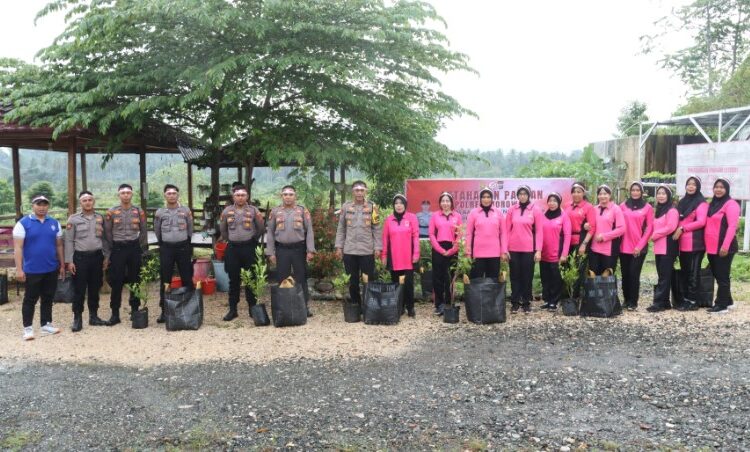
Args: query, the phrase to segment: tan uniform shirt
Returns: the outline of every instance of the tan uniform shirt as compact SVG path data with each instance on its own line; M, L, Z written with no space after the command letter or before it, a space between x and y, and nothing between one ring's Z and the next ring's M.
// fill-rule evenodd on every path
M154 219L154 231L157 238L158 242L176 243L183 242L192 239L193 231L193 221L192 214L189 208L184 206L179 206L172 209L166 207L160 208L155 212Z
M138 239L143 249L147 248L148 244L146 215L144 211L138 207L132 205L127 209L123 208L121 204L109 209L106 214L104 223L105 247L109 246L109 250L114 242L132 241Z
M382 250L382 224L379 215L378 207L368 200L361 204L357 204L353 202L344 203L341 210L336 236L335 247L342 248L344 254L359 255L373 254Z
M309 254L315 252L313 231L310 212L303 206L297 205L291 208L286 208L283 206L279 206L273 209L270 215L266 238L266 255L275 255L275 242L286 244L293 244L305 241L306 245L306 250Z
M88 252L100 250L104 251L104 216L95 212L90 215L86 215L79 213L70 216L67 221L66 230L64 236L64 258L66 263L73 263L73 255L75 251L84 252ZM105 258L108 258L108 249Z
M251 240L262 235L264 230L264 220L258 209L254 206L247 204L240 208L234 204L225 208L221 214L219 227L222 239L231 242L242 242Z

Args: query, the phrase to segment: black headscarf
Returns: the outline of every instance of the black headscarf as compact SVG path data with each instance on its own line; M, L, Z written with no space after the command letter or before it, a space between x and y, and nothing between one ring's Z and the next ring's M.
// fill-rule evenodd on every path
M667 194L667 199L665 203L656 203L655 214L655 218L659 218L666 214L670 209L674 208L673 201L673 194L671 190L668 186L664 185L657 186L656 195L660 189L664 189Z
M644 207L646 204L644 199L645 193L644 187L641 182L635 181L631 183L629 188L631 191L633 186L639 186L641 193L641 197L638 199L633 199L630 195L625 203L628 208L632 210L638 210Z
M714 187L718 184L723 185L726 191L726 194L720 198L714 196L710 202L708 212L708 216L712 216L721 209L726 202L732 199L730 195L730 185L727 179L721 178L717 178L714 183Z
M525 185L521 185L516 191L516 198L518 198L518 195L523 191L525 191L529 199L524 203L519 202L519 206L521 211L521 215L523 215L525 211L525 210L529 205L531 200L530 199L530 187L529 187Z
M699 207L706 200L701 191L701 181L699 177L690 175L686 181L686 186L690 179L695 180L697 186L696 191L692 196L686 193L684 197L680 199L677 208L680 215L680 219L683 219L689 215Z
M402 219L406 212L407 203L407 199L404 195L400 194L397 194L393 197L394 217L399 225L400 225ZM404 205L404 212L400 213L400 214L396 212L395 207L396 202L397 200L401 200Z
M492 191L488 188L485 188L480 191L479 195L480 199L480 206L484 212L487 217L489 216L489 212L491 209L494 203L494 196ZM484 206L481 202L481 198L484 193L488 193L493 201L489 206Z
M558 208L554 210L548 208L545 212L545 217L551 220L560 216L562 212L561 206L562 200L561 196L557 192L553 192L548 195L547 200L548 203L551 198L555 197L558 203Z

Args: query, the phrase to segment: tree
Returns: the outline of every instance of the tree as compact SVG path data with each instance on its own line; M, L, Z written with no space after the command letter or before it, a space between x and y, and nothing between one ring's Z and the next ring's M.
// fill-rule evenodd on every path
M663 30L652 35L641 36L644 54L659 50L659 43L666 35L684 30L691 34L692 45L673 52L664 52L659 62L665 68L671 70L698 96L713 96L717 88L736 71L740 64L747 56L750 49L750 0L693 0L693 2L674 11L671 16L662 17L653 24Z
M15 201L13 189L12 185L6 180L0 180L0 213L6 214L15 212Z
M584 183L591 190L602 184L611 184L617 180L611 169L606 166L603 160L595 154L591 145L588 145L583 151L579 159L573 162L553 160L546 156L540 155L533 158L531 162L520 170L518 174L519 177L568 177Z
M643 102L634 100L621 109L620 115L617 121L617 129L619 133L616 137L621 138L634 135L639 129L637 126L641 123L649 119L645 113L647 109L647 105Z
M51 183L47 181L37 181L28 188L27 193L27 200L31 203L32 199L37 195L43 195L49 200L50 204L53 204L55 200L55 192L53 187Z
M197 136L208 151L205 163L212 165L213 196L217 196L220 149L245 165L251 178L256 163L266 161L275 168L288 160L320 169L344 163L367 172L374 179L449 170L451 158L460 158L434 139L445 119L470 112L440 90L436 73L470 69L465 55L447 49L445 35L431 27L443 20L429 4L420 1L340 0L125 0L54 0L39 15L66 10L69 25L55 43L39 52L39 67L6 60L0 80L0 96L15 106L6 119L54 128L55 136L75 127L90 127L117 139L110 149L154 120L167 122Z

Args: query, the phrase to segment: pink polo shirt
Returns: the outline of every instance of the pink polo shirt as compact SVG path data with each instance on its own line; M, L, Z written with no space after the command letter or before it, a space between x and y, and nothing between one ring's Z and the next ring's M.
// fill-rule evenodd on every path
M453 255L457 253L458 249L459 228L462 224L462 219L460 214L454 211L447 216L441 211L432 213L429 225L429 237L432 248L440 253L444 251L439 242L450 242L454 244L447 255Z
M732 246L735 239L740 215L740 207L738 202L733 199L729 199L714 215L707 217L704 236L705 238L706 252L713 255L718 254L721 248L731 252L737 251Z
M499 257L507 252L508 248L507 239L505 217L499 209L492 207L486 215L481 206L472 210L469 215L467 220L466 237L466 254L471 257L476 258L492 258Z
M654 243L654 255L666 255L668 251L668 240L671 240L671 236L677 227L679 220L679 213L676 208L671 208L662 216L654 219L654 227L651 239Z
M708 208L708 203L704 201L701 205L679 222L678 227L682 227L683 231L679 239L679 248L681 252L692 252L705 250L704 233Z
M572 228L570 219L564 210L559 217L549 219L544 215L542 216L543 242L541 258L543 262L557 262L563 257L567 257L570 245Z
M622 212L619 206L614 203L610 202L606 208L605 207L602 213L600 205L595 206L596 221L594 226L592 227L593 237L591 244L591 251L600 254L608 256L612 256L612 240L622 236L625 232L626 223ZM599 242L595 239L600 234L604 237L604 242Z
M542 219L544 216L540 208L531 202L521 215L521 207L517 204L511 207L508 211L506 221L508 232L508 250L511 252L534 252L542 249Z
M651 205L647 203L640 209L630 209L624 202L620 205L625 221L625 232L621 243L620 252L628 254L634 254L635 247L641 250L646 249L650 237L653 231L653 209Z
M571 245L579 245L582 238L583 223L588 223L592 227L596 220L594 210L594 206L584 199L581 203L575 205L571 202L562 207L565 213L566 212L570 220L572 229L571 234Z
M382 237L383 247L381 254L383 260L387 259L390 251L392 270L396 271L413 269L413 262L418 260L420 255L419 238L419 228L417 216L410 212L406 212L399 225L393 214L388 216L383 225Z

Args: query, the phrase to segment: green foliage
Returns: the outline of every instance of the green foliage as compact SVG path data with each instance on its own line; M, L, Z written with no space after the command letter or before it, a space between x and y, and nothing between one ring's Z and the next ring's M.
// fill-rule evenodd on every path
M329 278L336 274L341 269L342 265L341 260L336 255L334 251L318 250L313 256L313 258L309 265L310 276L317 279L322 279Z
M50 204L53 204L55 200L55 191L51 183L47 181L36 181L27 191L27 198L30 204L35 196L40 194L45 196L50 202Z
M15 203L13 189L12 185L8 181L0 179L0 214L13 213L15 212Z
M735 255L731 271L731 277L737 281L746 282L750 282L750 256L743 254L737 254Z
M431 244L429 240L420 240L420 272L430 271L432 268L432 248Z
M387 282L391 280L390 273L387 267L386 263L384 263L382 259L376 257L375 262L375 270L376 276L375 274L377 280L383 282Z
M662 67L672 71L699 97L713 97L717 88L733 75L750 50L750 0L731 0L717 1L693 0L692 2L674 10L670 16L660 18L655 22L657 33L641 37L644 53L661 52L658 46L661 40L669 41L672 33L690 33L692 41L689 45L673 52L664 52L659 62Z
M575 285L580 275L579 270L584 257L584 256L577 254L569 256L567 262L560 266L560 269L563 282L567 297L571 297L574 292Z
M451 284L451 298L448 303L451 304L455 301L457 295L463 294L463 287L458 279L459 277L468 278L474 262L474 259L467 256L465 249L465 227L463 224L459 229L459 249L457 253L457 258L451 268L454 273Z
M153 254L143 259L140 271L140 281L136 283L130 283L125 285L133 295L141 301L139 309L143 309L147 307L149 295L148 287L150 283L158 280L160 276L160 266L159 255Z
M521 169L529 165L531 161L538 157L545 157L549 160L571 162L580 158L581 151L575 151L569 154L560 152L551 153L534 151L524 152L514 150L516 149L506 150L499 149L491 151L467 150L461 151L464 158L460 161L455 163L454 168L450 171L444 171L437 173L432 177L445 178L453 177L466 178L483 178L516 177Z
M26 124L52 126L55 137L75 127L86 127L111 136L108 149L117 152L124 140L160 120L195 135L209 152L203 164L216 163L221 147L231 157L252 166L264 160L276 169L289 160L320 171L344 163L369 175L376 184L450 170L453 159L461 158L434 139L445 120L471 112L440 90L436 72L471 71L466 55L448 49L447 39L437 27L445 24L430 3L408 0L393 2L378 0L341 1L333 0L224 1L164 0L121 1L53 0L38 16L62 10L68 15L68 27L55 42L39 52L39 66L12 60L0 60L0 99L15 106L6 119Z
M648 116L646 115L647 105L643 102L635 100L630 102L624 107L622 108L617 121L618 138L636 135L639 131L638 125L643 122L648 120Z
M334 279L333 277L332 283L336 291L340 294L343 299L348 292L347 290L350 278L350 275L344 271L341 271Z
M338 225L338 219L333 208L324 208L320 205L316 205L311 211L311 219L313 227L313 231L315 242L315 248L318 252L325 251L330 251L334 250L336 232Z
M568 177L585 183L590 189L604 183L611 183L616 179L610 169L606 167L602 159L595 154L591 146L587 146L577 161L569 162L552 160L544 156L540 156L534 157L528 165L520 169L517 177Z
M266 289L268 285L267 279L268 275L268 265L264 255L262 246L256 246L255 253L256 261L251 269L241 269L240 276L241 282L241 286L246 287L250 287L258 299L265 295Z
M163 195L155 191L149 190L147 198L147 207L152 208L159 208L165 206L165 201Z

